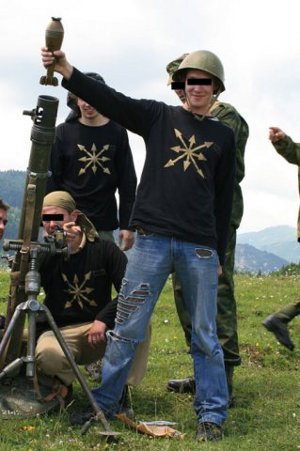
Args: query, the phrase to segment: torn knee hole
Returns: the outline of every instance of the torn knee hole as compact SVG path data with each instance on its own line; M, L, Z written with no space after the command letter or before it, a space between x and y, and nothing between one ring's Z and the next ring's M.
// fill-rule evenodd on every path
M110 334L111 337L116 339L120 339L121 341L122 337L117 334L115 334L115 333L111 331Z
M108 333L112 340L126 342L130 342L132 341L119 335L112 331L109 331Z

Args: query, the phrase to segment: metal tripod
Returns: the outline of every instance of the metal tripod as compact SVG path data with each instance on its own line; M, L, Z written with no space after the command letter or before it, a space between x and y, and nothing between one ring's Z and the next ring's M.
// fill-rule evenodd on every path
M101 409L96 402L87 384L76 363L74 358L49 309L43 304L39 302L37 298L40 292L40 275L38 269L38 254L41 252L60 253L64 253L68 252L66 248L62 249L57 249L53 243L38 243L31 243L30 254L30 267L25 279L25 291L27 295L27 300L17 306L0 343L0 360L5 351L7 345L17 324L21 321L25 322L25 315L27 315L28 321L28 329L27 352L26 356L19 357L5 366L0 373L0 381L8 376L14 376L24 363L26 366L26 376L32 378L35 376L35 355L36 333L36 325L37 315L41 313L45 315L49 325L61 347L75 375L95 412L95 416L91 419L94 421L100 420L104 428L100 434L110 437L118 436L118 433L112 431L110 425ZM22 241L18 240L11 241L5 240L3 247L5 251L11 249L16 250L20 249L22 245ZM81 430L82 434L86 432L93 421L88 421Z

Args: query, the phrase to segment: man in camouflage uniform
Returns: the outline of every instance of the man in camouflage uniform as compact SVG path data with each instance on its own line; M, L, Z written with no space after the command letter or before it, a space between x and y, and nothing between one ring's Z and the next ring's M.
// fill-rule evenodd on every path
M279 342L290 350L292 351L295 346L290 337L287 325L294 317L300 314L300 299L294 303L288 305L284 308L275 313L270 315L263 321L263 325L271 332L273 332ZM269 138L278 153L290 163L293 164L298 165L298 177L299 193L300 191L300 144L294 143L290 137L285 134L282 130L276 127L271 127L269 133ZM298 241L300 243L300 211L299 209L297 233Z
M234 268L234 261L236 241L236 233L241 221L243 213L243 198L240 183L244 177L245 172L244 163L244 156L245 148L249 133L248 126L246 122L233 106L227 103L221 102L216 97L210 109L210 114L231 128L234 132L236 144L236 172L233 202L226 256L222 274L219 278L218 297L217 332L223 351L230 401L232 404L232 388L234 367L240 365L241 361L239 350L237 328L236 299L234 293L234 282L233 278ZM173 276L173 284L175 301L178 314L185 334L186 340L189 346L191 342L191 323L187 309L186 309L180 284L174 273ZM179 379L169 380L167 386L168 390L179 392L195 392L195 382L193 376L185 379ZM173 75L181 62L187 54L184 55L169 63L166 68L169 75L168 84L173 82ZM175 88L181 87L175 84L172 87L182 102L185 101L184 90ZM219 75L213 73L214 69L212 67L212 75ZM208 74L210 69L208 66Z

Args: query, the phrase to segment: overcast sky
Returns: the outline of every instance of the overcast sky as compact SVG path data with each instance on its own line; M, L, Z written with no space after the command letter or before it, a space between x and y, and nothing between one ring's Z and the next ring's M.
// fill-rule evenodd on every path
M62 87L44 87L39 84L39 77L45 73L40 60L40 49L44 42L45 29L52 16L61 18L66 33L62 47L71 63L83 71L95 71L101 73L109 85L133 97L158 99L170 104L178 104L174 93L166 86L165 66L171 60L184 52L202 49L211 50L219 56L224 65L226 90L219 99L232 103L246 119L250 128L250 136L246 151L246 176L242 184L245 202L245 212L240 232L257 231L269 226L284 224L296 226L299 201L297 178L297 167L288 163L277 154L268 140L268 126L273 125L279 126L296 141L300 143L300 28L299 24L300 6L299 0L159 0L111 0L107 2L96 0L84 2L53 0L48 2L37 0L11 0L1 4L0 29L0 84L1 100L0 111L2 138L0 170L15 169L26 170L31 147L30 134L32 124L30 118L22 115L22 110L36 107L38 96L44 94L58 97L60 101L57 124L63 121L68 111L65 104L66 92ZM130 139L138 174L141 170L145 154L143 140L130 133Z

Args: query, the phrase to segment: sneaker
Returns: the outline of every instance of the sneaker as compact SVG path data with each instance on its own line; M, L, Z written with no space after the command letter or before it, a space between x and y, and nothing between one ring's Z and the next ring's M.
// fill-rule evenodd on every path
M94 411L87 411L83 413L73 413L69 418L70 424L73 426L77 425L81 426L85 424L86 422L95 420L96 415Z
M274 315L270 315L264 320L262 324L265 326L268 331L273 332L275 336L279 342L280 343L287 348L292 351L294 350L295 346L290 337L287 325L286 323L275 316Z
M196 440L201 441L215 441L222 440L223 438L223 428L215 423L209 422L203 422L198 424L198 427L196 436Z
M179 379L169 380L167 384L167 390L172 391L178 393L189 393L194 394L195 392L195 380L193 377L189 377L184 379Z

